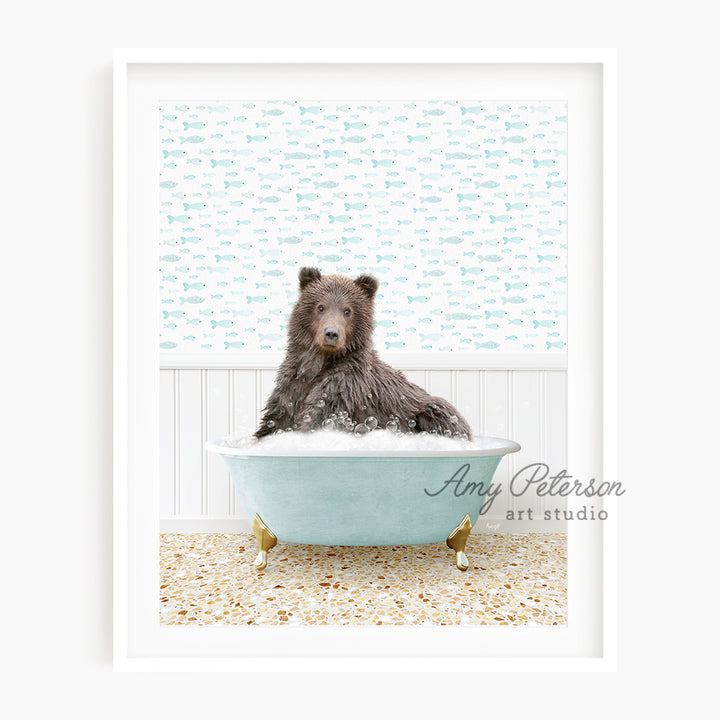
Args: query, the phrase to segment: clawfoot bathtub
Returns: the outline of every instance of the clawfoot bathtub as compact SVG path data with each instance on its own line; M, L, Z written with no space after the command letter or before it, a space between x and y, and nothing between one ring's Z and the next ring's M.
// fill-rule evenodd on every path
M516 452L521 446L510 440L479 436L470 449L384 450L333 450L264 448L261 443L251 447L232 447L223 439L206 443L207 450L221 455L228 466L239 501L252 525L258 543L257 570L267 567L267 553L278 541L319 545L375 546L386 545L410 545L445 541L454 552L457 568L466 571L469 565L465 553L465 544L473 523L477 521L494 472L505 454Z

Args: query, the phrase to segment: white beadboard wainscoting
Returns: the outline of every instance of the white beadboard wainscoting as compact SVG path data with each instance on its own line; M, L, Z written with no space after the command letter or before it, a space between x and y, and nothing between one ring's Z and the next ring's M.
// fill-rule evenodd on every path
M250 525L235 495L228 471L221 457L204 451L204 441L256 427L261 410L274 385L275 370L267 368L165 367L160 369L160 528L162 532L249 532ZM480 433L513 439L522 445L522 450L503 459L493 481L502 484L502 492L496 499L489 513L480 517L473 532L520 532L565 531L565 521L507 520L507 511L531 508L536 519L545 511L565 506L555 498L540 498L534 493L512 498L508 482L516 471L531 463L546 462L554 473L566 468L567 446L567 395L566 370L556 367L521 369L418 369L404 369L406 376L432 394L442 396L451 401Z

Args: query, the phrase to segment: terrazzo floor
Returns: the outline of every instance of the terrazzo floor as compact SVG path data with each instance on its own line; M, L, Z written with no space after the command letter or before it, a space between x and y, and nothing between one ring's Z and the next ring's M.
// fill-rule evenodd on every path
M410 546L364 547L297 545L279 542L268 554L268 568L260 573L253 568L257 543L251 533L231 534L160 534L160 624L167 625L461 625L564 626L567 622L566 535L561 533L501 534L471 534L465 550L471 567L462 573L454 565L454 553L442 543Z

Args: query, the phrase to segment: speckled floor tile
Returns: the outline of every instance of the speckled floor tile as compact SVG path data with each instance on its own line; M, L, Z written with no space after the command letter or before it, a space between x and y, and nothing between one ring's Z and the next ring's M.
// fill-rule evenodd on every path
M453 552L442 543L410 546L366 547L295 545L281 542L268 553L268 568L260 573L253 568L256 551L255 537L249 533L234 534L160 534L160 624L167 625L464 625L562 626L567 623L566 535L558 533L537 533L518 535L471 534L465 550L471 566L466 573L456 570Z

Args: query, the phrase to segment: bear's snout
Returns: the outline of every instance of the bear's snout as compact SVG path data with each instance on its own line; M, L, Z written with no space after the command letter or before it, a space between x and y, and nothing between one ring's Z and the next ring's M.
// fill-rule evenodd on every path
M327 327L324 332L324 337L325 343L331 345L335 345L339 338L339 332L337 328L333 327Z

